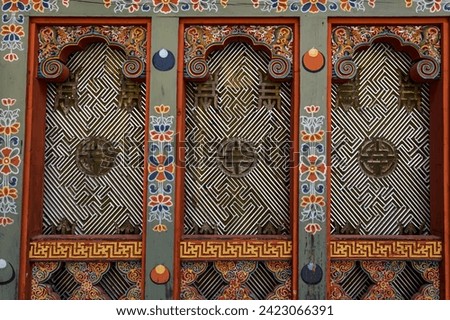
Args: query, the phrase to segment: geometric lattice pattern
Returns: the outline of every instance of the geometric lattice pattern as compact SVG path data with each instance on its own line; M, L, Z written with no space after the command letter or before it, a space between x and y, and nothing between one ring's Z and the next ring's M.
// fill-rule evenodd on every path
M183 262L181 268L181 290L180 299L185 300L273 300L292 299L292 270L291 263L286 261L217 261L215 262Z
M217 97L217 107L212 104L199 106L195 105L195 96L199 85L192 82L186 82L186 142L185 193L184 234L195 234L196 227L206 224L214 228L217 234L226 235L258 234L258 226L264 226L270 223L280 229L282 234L289 234L290 218L290 119L291 112L290 83L280 83L281 108L262 106L258 106L261 75L267 73L269 58L265 52L253 50L250 45L242 42L228 44L223 50L212 52L207 61L211 75L218 75L214 90ZM223 167L240 172L244 170L235 163L238 159L247 172L238 175L224 173ZM238 145L245 145L245 149L237 155ZM233 142L224 148L228 140ZM219 150L227 149L220 154ZM225 157L235 157L230 160Z
M433 261L366 261L332 260L330 267L330 273L331 279L329 299L336 300L346 300L348 299L359 300L439 300L439 262Z
M411 224L426 234L430 232L430 154L429 137L430 115L429 89L427 84L422 84L420 90L420 108L409 109L399 106L400 72L406 76L412 63L407 54L395 51L390 45L378 43L365 50L354 53L353 59L358 69L359 90L354 93L359 95L359 109L351 107L347 110L336 104L338 85L332 84L332 146L331 211L332 233L336 225L343 226L349 223L354 227L359 226L359 234L368 235L399 235L400 226ZM381 138L393 145L396 151L388 156L395 156L396 166L387 174L375 177L367 174L362 170L359 157L359 150L364 143L372 139L376 141L373 148L379 147ZM380 159L371 160L372 164Z
M144 163L145 105L145 84L141 85L140 103L130 111L119 108L118 98L121 87L120 77L122 65L126 58L122 51L112 49L103 43L95 43L71 56L67 65L71 72L78 72L78 106L71 108L66 114L54 108L56 84L48 84L46 120L44 191L44 234L50 233L52 226L58 225L64 217L71 223L76 223L75 234L114 234L121 225L128 221L142 229L143 182ZM117 154L110 171L100 176L89 175L79 169L76 158L79 143L89 137L100 137L109 141Z
M119 262L36 262L32 264L32 288L31 299L36 300L133 300L141 299L142 283L142 270L140 261L121 261Z

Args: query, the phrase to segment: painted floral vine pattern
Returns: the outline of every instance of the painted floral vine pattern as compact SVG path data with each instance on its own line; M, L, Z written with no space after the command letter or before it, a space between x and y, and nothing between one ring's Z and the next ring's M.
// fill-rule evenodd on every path
M369 7L374 8L376 4L376 0L251 0L254 8L260 8L261 11L271 12L273 11L277 12L294 11L292 12L299 11L303 13L312 13L314 14L328 11L326 10L335 11L340 10L348 12L355 11L366 11L366 3Z
M141 10L143 12L150 12L166 14L173 13L177 13L180 11L187 11L191 10L201 12L217 12L219 8L218 3L224 8L228 5L228 0L103 0L105 8L109 8L113 5L115 13L127 11L131 13Z
M150 149L148 162L149 198L149 216L148 221L157 223L152 230L156 232L163 232L167 231L167 225L163 222L172 222L172 215L170 210L173 205L171 193L173 189L174 174L175 168L174 148L172 144L174 132L171 127L173 123L173 116L166 116L170 110L170 106L164 105L154 106L157 115L150 116Z
M450 12L450 0L405 0L406 7L409 8L413 7L414 4L415 6L415 10L417 13L422 12L428 11L432 13L440 12L441 10L443 11Z
M299 170L300 172L301 190L304 195L301 199L301 216L300 221L307 223L305 227L305 231L313 235L322 230L322 226L325 221L325 200L324 196L326 175L327 168L326 164L325 147L323 143L325 133L324 126L324 116L318 116L317 113L321 110L319 106L311 105L304 108L308 116L301 116L301 153Z
M393 36L399 39L404 43L415 46L422 56L426 56L434 58L439 64L441 60L441 31L439 26L433 25L401 25L399 26L338 26L332 30L332 62L335 63L341 58L345 56L350 57L354 54L355 48L369 44L376 37L383 35Z
M17 184L18 180L17 176L19 173L19 167L21 163L20 148L19 149L20 141L18 136L20 125L18 120L19 114L19 109L12 109L17 100L10 98L3 98L1 101L2 107L0 110L0 175L1 179L0 184L0 226L5 227L14 223L13 216L18 214L17 210L16 201L18 197Z
M1 44L0 51L5 51L7 52L3 59L9 62L18 61L19 58L16 52L19 51L23 51L23 39L25 36L25 31L23 27L25 20L24 13L31 11L42 13L49 11L59 11L58 0L2 0L2 24L0 33L1 39ZM70 0L61 0L62 5L69 8Z

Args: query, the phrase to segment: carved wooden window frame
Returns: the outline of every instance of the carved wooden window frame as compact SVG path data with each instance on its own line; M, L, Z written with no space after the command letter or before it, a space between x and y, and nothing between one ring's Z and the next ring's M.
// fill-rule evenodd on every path
M24 159L23 213L21 233L20 271L19 278L19 299L31 299L31 262L46 261L111 261L139 260L144 271L144 259L147 206L146 194L147 186L147 172L148 112L148 106L145 115L144 162L143 183L142 216L143 226L142 235L42 235L44 155L47 79L39 74L40 65L38 61L39 42L38 38L39 26L91 26L95 25L118 26L137 25L145 28L147 40L146 49L147 54L142 58L148 71L150 67L150 50L151 20L146 18L127 19L121 18L31 18L30 19L28 66L26 124ZM113 47L118 45L111 44L107 38L94 35L64 48L58 59L48 59L44 63L53 63L61 69L59 74L49 75L50 81L61 81L68 76L68 71L64 64L70 53L80 50L86 45L93 42L104 42ZM133 65L128 75L126 63L144 66L142 62L132 61L138 58L129 58L124 65L123 71L127 77L139 77L132 74ZM149 73L145 72L141 81L145 81L147 86L146 101L149 102ZM89 256L91 248L98 248L98 252L104 252L99 256ZM51 252L56 249L64 254L59 257L52 256ZM75 256L71 255L76 249L85 255ZM142 273L141 285L145 284L145 272ZM145 291L143 286L140 298L144 298Z
M290 177L291 181L290 194L290 215L291 223L289 236L215 236L208 239L201 235L183 235L184 211L184 164L185 108L185 67L184 54L180 54L178 58L178 90L177 103L178 107L177 114L177 156L175 196L176 200L175 218L174 275L174 299L179 299L181 283L181 261L190 261L251 260L264 260L264 257L254 256L237 256L230 258L220 257L220 248L226 247L233 248L248 246L270 251L269 248L276 248L282 254L277 257L271 257L265 260L290 260L292 264L292 299L297 299L298 275L297 267L298 263L297 253L298 249L298 206L299 184L298 180L299 130L299 105L300 101L299 70L299 20L295 18L281 18L273 21L259 18L240 19L234 18L225 18L191 19L187 18L180 20L179 28L179 52L184 52L184 29L191 25L221 25L236 26L259 25L287 25L291 27L294 35L293 50L293 61L291 66L292 78L292 107L291 140L292 146L290 163L291 163ZM242 41L250 44L256 50L262 50L261 46L242 36L231 36L220 45L215 44L206 50L205 59L211 50L219 50L234 41ZM206 244L217 250L209 257L202 256L200 249L193 256L188 256L187 252L196 247L201 248ZM190 81L200 81L206 77L206 73L190 76ZM280 74L278 78L282 79L285 75ZM202 66L206 66L206 62L201 61ZM277 59L272 59L275 64Z
M450 209L449 205L450 193L448 188L450 168L449 153L450 148L449 141L450 136L449 115L450 97L448 88L450 88L450 76L448 72L450 63L449 21L443 18L330 18L328 24L328 68L329 72L328 77L328 161L331 168L331 104L331 86L333 81L333 71L331 37L332 30L338 26L391 26L414 25L438 25L441 29L441 77L430 82L430 103L433 110L430 114L430 176L431 236L374 236L332 235L328 231L329 250L327 268L327 296L331 298L332 290L330 271L331 261L347 260L354 261L372 261L381 260L385 261L404 260L410 261L417 260L440 261L440 299L450 299L450 252L447 248L450 244ZM398 50L405 51L411 55L410 49L401 46L409 44L401 43L396 39L381 36L377 39L361 46L369 46L373 43L384 41L392 45ZM410 74L417 80L423 82L418 72L412 70ZM331 222L331 206L327 205L327 215ZM328 190L331 190L331 176L327 182ZM343 58L342 62L347 63L352 60ZM417 62L413 67L417 67Z

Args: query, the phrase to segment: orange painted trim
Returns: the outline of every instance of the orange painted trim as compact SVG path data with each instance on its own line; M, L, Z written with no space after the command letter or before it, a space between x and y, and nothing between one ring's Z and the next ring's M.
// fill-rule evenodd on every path
M327 103L326 110L327 127L326 131L327 147L327 174L326 185L327 195L326 218L327 223L326 248L330 247L331 239L330 241L331 232L330 228L331 218L331 180L332 174L331 151L332 147L331 140L332 142L331 111L332 99L331 95L332 87L332 70L333 66L331 56L332 58L332 31L333 27L332 20L328 19L327 42L327 91ZM326 267L326 297L330 297L331 283L331 276L330 272L331 268L331 258L328 250L327 254Z
M449 156L450 148L450 124L449 126L450 116L449 110L450 104L450 95L449 91L450 87L450 38L450 19L448 19L443 22L442 35L441 39L442 43L442 60L441 73L443 76L443 88L442 93L443 97L442 101L443 131L443 193L444 191L443 200L443 244L444 250L443 265L444 277L442 285L444 292L441 297L450 301L450 175L450 154Z
M143 194L142 239L142 251L143 253L141 258L142 272L141 279L142 283L141 298L143 300L145 299L146 267L146 254L147 244L148 216L148 166L149 148L150 114L151 107L150 106L150 93L151 89L150 78L150 72L152 64L151 61L151 33L152 35L151 22L149 19L145 19L147 31L147 40L146 47L147 53L145 70L146 96L145 128L144 141L144 169L143 178L144 176Z
M185 23L183 19L179 21L178 39L177 82L177 101L176 124L176 157L175 188L174 239L174 243L173 254L174 258L173 263L173 299L176 300L180 299L181 279L181 271L180 250L179 252L181 237L183 236L184 214L184 178L185 170L184 166L185 152L184 144L185 136L185 91L184 68L184 35Z
M291 225L292 249L294 253L292 256L292 300L298 300L298 275L299 271L298 264L299 258L298 256L299 244L299 176L300 146L300 93L300 35L300 22L298 18L293 21L294 37L293 41L294 45L293 50L293 78L291 86L293 87L293 104L291 128L291 142L293 145L293 150L291 154L292 160L291 178L290 211Z
M31 119L33 118L32 111L33 96L35 80L37 73L37 36L36 25L31 18L29 29L29 39L28 62L27 60L28 68L26 106L25 124L26 122L25 135L24 160L22 210L20 256L19 281L19 292L18 299L26 299L27 295L29 282L27 276L29 274L30 268L29 264L27 260L29 248L29 217L27 213L30 206L30 202L31 186L30 181L31 169L30 165L31 159L31 143L26 143L31 141L32 132L31 130L32 124Z
M299 22L298 18L249 18L244 21L240 18L188 18L181 19L179 24L177 86L177 139L176 143L177 153L176 165L175 202L175 217L174 262L173 271L174 269L173 299L179 299L181 284L180 276L181 266L180 246L182 245L182 239L189 238L188 236L184 237L183 233L184 213L184 162L185 154L184 150L185 126L185 90L184 67L184 32L185 28L191 25L221 25L225 24L248 25L273 25L278 24L289 25L293 27L294 33L293 78L292 82L293 92L293 103L292 116L295 118L291 124L291 128L293 167L291 171L291 198L290 202L291 229L291 236L294 240L293 249L298 251L298 223L294 223L298 220L298 195L299 185L298 176L299 132L300 84L299 69L300 71L299 58ZM298 275L298 259L297 253L292 257L293 271L293 298L297 299Z

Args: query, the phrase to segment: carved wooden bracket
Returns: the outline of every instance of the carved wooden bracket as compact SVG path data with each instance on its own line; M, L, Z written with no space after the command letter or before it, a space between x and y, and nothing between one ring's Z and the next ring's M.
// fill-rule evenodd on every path
M65 64L69 56L72 52L81 50L91 43L96 42L106 42L109 46L123 50L126 54L127 58L122 67L122 72L125 77L138 81L144 81L145 77L145 66L146 52L147 32L145 28L140 26L45 26L40 29L38 34L39 40L38 73L38 77L51 82L63 82L67 80L70 72Z
M414 82L421 83L439 79L440 75L441 54L440 43L441 32L438 26L425 25L383 26L339 26L333 29L332 34L332 49L333 79L335 82L352 80L357 75L357 68L352 58L355 52L366 49L373 44L380 42L388 43L393 46L396 50L405 52L409 54L413 61L409 74L410 77Z
M229 43L235 41L239 41L248 43L256 49L266 51L270 56L269 69L268 73L270 78L275 81L283 81L291 78L293 51L293 31L291 27L284 25L261 26L257 25L193 25L186 28L184 32L185 54L184 53L185 71L185 78L194 81L205 81L209 79L210 75L206 59L210 52L221 49Z

